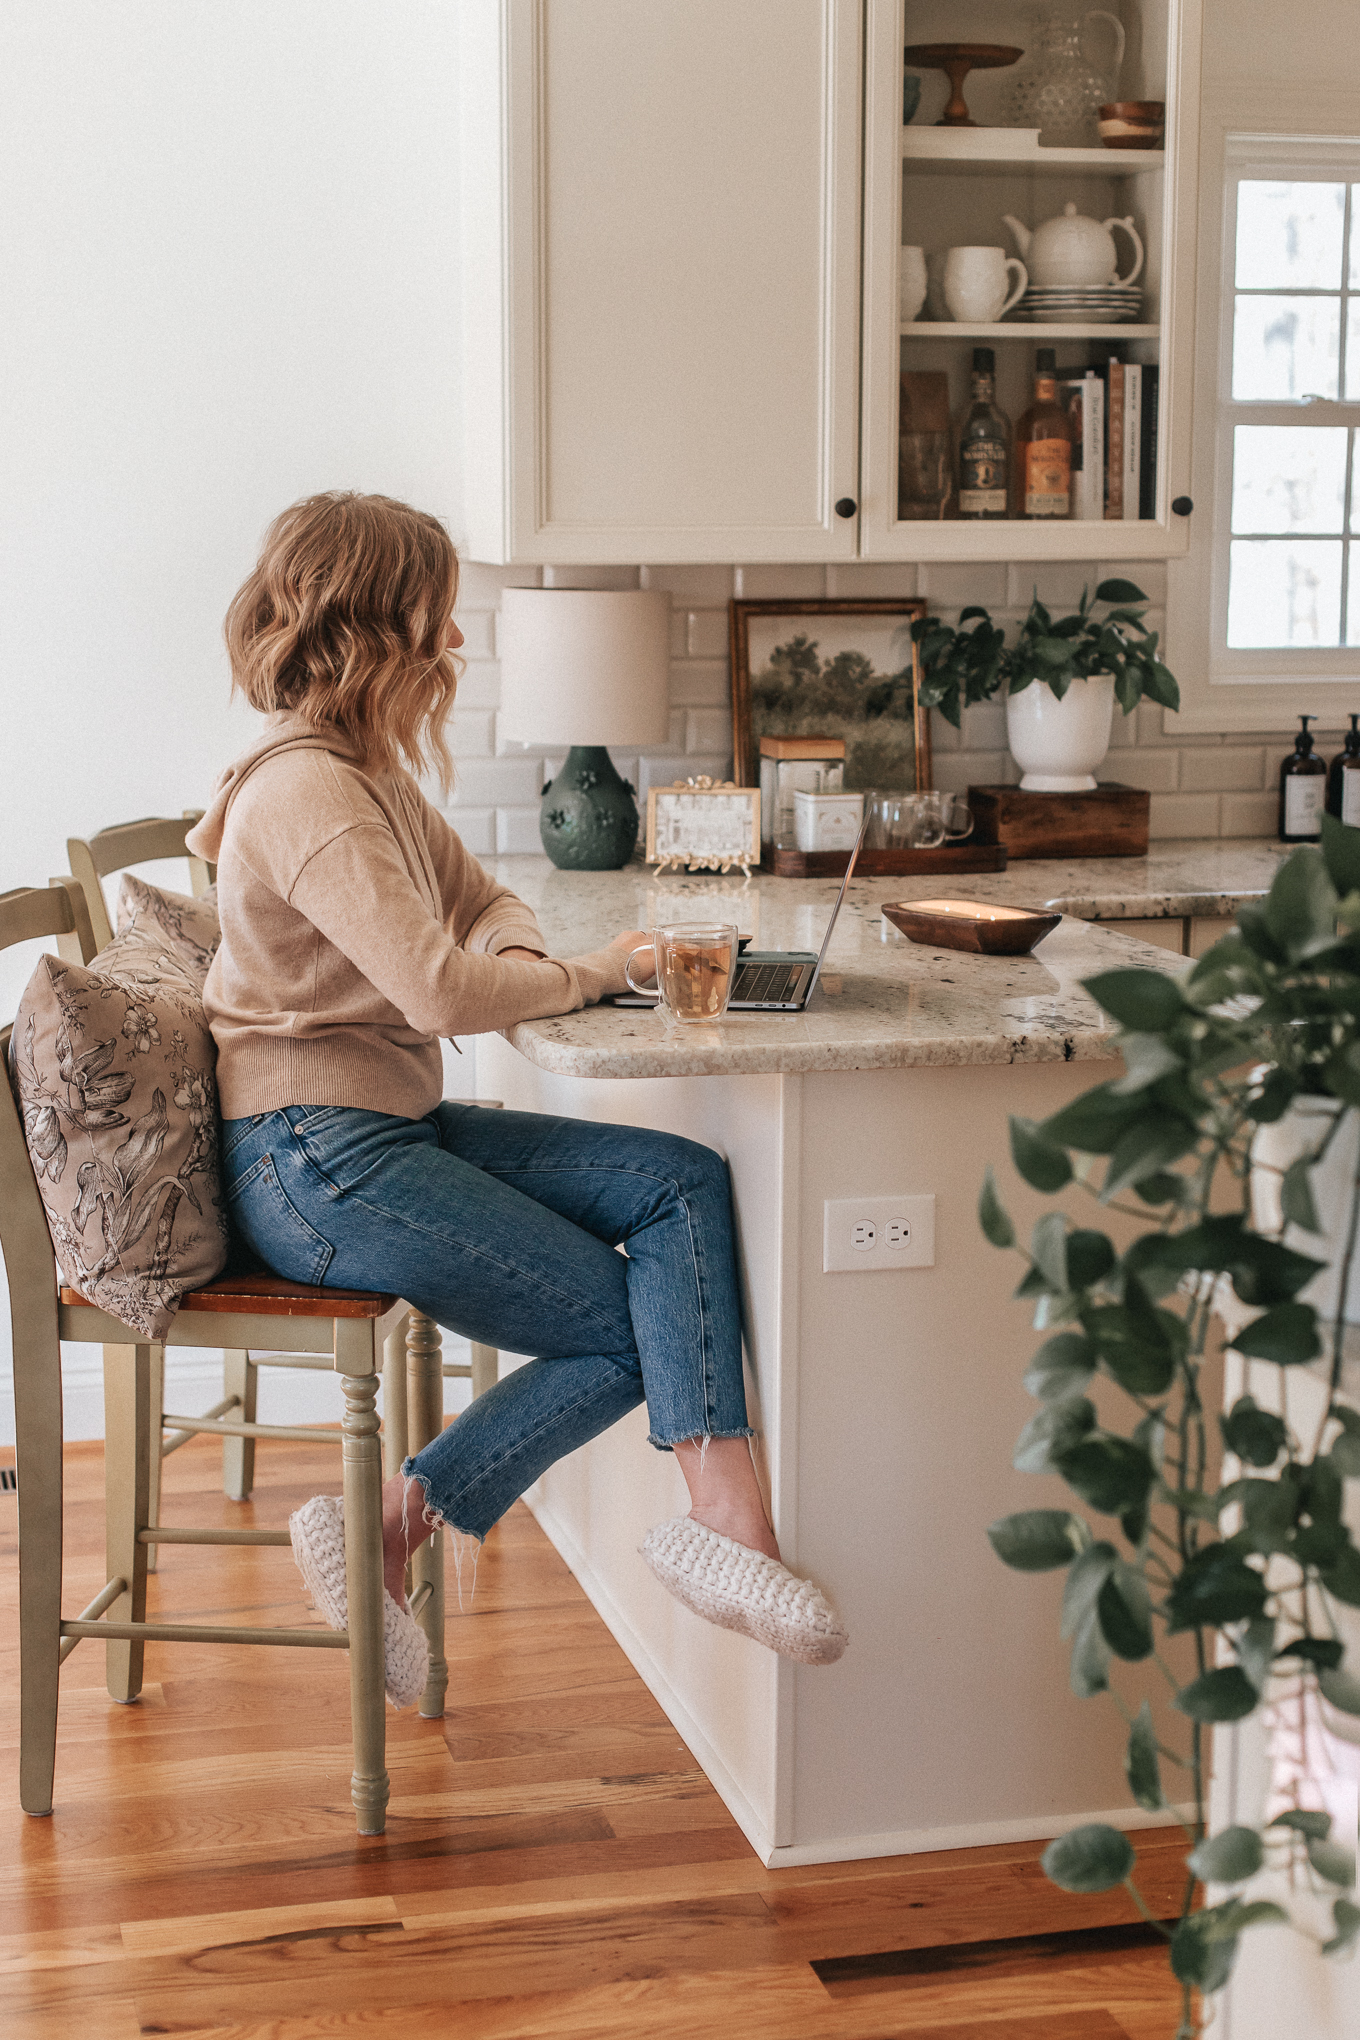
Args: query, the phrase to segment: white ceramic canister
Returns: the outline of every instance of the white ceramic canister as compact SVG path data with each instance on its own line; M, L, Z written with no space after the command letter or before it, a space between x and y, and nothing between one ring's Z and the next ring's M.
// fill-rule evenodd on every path
M801 853L848 850L854 846L862 822L864 794L860 793L811 792L800 790L795 793L795 845Z

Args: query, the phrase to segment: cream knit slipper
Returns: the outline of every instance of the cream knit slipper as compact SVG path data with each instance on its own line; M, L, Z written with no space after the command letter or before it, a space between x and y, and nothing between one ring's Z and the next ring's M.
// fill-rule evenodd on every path
M343 1502L339 1497L315 1496L288 1519L294 1557L317 1610L330 1628L342 1630L348 1625ZM416 1702L424 1691L428 1674L428 1646L424 1635L412 1616L384 1588L384 1669L386 1698L398 1710Z
M797 1578L784 1565L687 1517L668 1521L652 1530L640 1548L644 1561L667 1590L691 1610L712 1623L744 1633L781 1655L809 1664L830 1664L841 1658L849 1636L814 1583Z

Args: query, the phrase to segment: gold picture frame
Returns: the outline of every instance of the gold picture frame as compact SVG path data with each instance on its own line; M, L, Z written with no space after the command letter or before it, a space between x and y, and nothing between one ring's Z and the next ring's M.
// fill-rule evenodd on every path
M920 705L920 651L910 636L910 625L927 613L927 603L921 598L851 598L732 600L730 615L734 775L740 787L759 783L758 744L761 735L803 735L846 739L846 789L893 788L928 792L932 783L929 712ZM906 713L891 700L908 668L910 705ZM895 672L878 667L875 654L904 659ZM823 661L818 650L829 637L837 648ZM799 709L800 676L809 700L806 714ZM862 645L857 649L854 619L863 620ZM882 713L875 699L887 690L888 708ZM753 641L761 663L752 681ZM838 693L842 697L832 711L821 704ZM806 619L809 627L799 632L795 620ZM777 643L789 631L789 644Z
M645 859L662 871L687 869L748 872L761 861L759 786L739 786L734 781L716 782L706 775L648 789Z

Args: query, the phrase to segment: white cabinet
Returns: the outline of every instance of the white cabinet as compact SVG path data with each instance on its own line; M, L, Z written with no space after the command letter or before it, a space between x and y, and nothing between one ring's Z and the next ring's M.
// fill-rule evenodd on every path
M1194 329L1194 238L1199 108L1200 0L1107 0L1128 33L1118 97L1165 101L1167 126L1163 151L1038 148L1022 129L1001 152L997 127L947 129L933 125L948 90L943 75L912 64L925 83L914 124L903 127L903 46L939 42L961 31L955 0L868 0L866 41L865 232L861 512L861 554L876 559L1148 558L1185 552L1189 521L1170 507L1189 487L1191 363ZM917 521L898 512L898 429L901 374L919 370L947 373L953 416L966 404L972 348L982 342L996 352L997 402L1013 421L1030 403L1035 346L1053 346L1060 374L1077 372L1113 343L1131 360L1160 365L1159 457L1154 516L1135 521ZM904 243L935 252L956 245L1001 246L1018 253L1002 217L1011 214L1032 227L1061 212L1068 201L1095 220L1133 215L1147 249L1139 321L1125 326L1038 325L1014 320L975 329L932 318L929 304L909 325L900 319L899 250ZM978 0L966 15L969 38L1023 48L1035 35L1035 15L1027 0ZM1002 115L1008 71L974 71L964 85L968 106L984 125Z
M858 446L862 7L853 0L460 0L465 374L464 522L472 557L491 562L827 561L855 556Z
M1162 557L1185 551L1189 453L1200 0L1108 0L1129 34L1119 95L1167 101L1166 147L1143 155L1099 149L1041 150L1018 129L998 154L998 132L932 126L945 85L936 73L914 124L902 126L903 45L958 33L956 0L459 0L464 330L463 527L474 559L525 564ZM899 321L899 246L1005 243L1004 213L1036 225L1070 200L1096 219L1133 213L1148 247L1140 323L1111 330L1004 323L984 335L997 351L999 403L1014 417L1027 404L1036 343L1058 345L1063 369L1115 334L1161 372L1160 441L1154 515L1137 521L922 522L898 516L899 390L904 369L945 370L954 413L964 404L974 330L947 323ZM1022 47L1034 30L1029 0L974 0L965 31ZM984 121L996 119L1005 70L970 76L968 101Z

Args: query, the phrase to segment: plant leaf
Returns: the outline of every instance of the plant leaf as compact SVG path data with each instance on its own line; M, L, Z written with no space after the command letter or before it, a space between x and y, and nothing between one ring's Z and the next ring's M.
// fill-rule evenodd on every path
M1112 577L1098 584L1096 591L1096 601L1117 604L1146 603L1149 599L1133 582L1117 577Z
M1246 1676L1259 1692L1263 1689L1273 1663L1276 1626L1274 1619L1262 1616L1251 1620L1237 1639L1238 1658Z
M1071 1512L1059 1510L1034 1510L1019 1512L993 1522L988 1528L987 1535L997 1556L1011 1568L1027 1572L1039 1572L1065 1567L1090 1544L1090 1536L1085 1524Z
M1243 1882L1260 1870L1264 1857L1261 1837L1256 1829L1239 1825L1233 1825L1202 1841L1187 1859L1190 1868L1202 1882L1229 1884Z
M1348 1606L1360 1607L1360 1553L1352 1543L1348 1543L1337 1560L1320 1574L1321 1583L1327 1593Z
M1071 1179L1072 1172L1070 1160L1065 1150L1040 1132L1033 1121L1011 1115L1009 1125L1012 1158L1017 1171L1028 1184L1047 1195L1062 1189Z
M1330 1840L1309 1838L1306 1845L1308 1859L1312 1868L1329 1883L1348 1889L1354 1886L1356 1879L1356 1852Z
M1324 1811L1308 1809L1289 1809L1274 1817L1268 1824L1268 1828L1286 1828L1310 1837L1326 1838L1330 1832L1331 1816Z
M1330 1669L1324 1668L1317 1673L1319 1687L1325 1699L1342 1712L1360 1717L1360 1680L1343 1668Z
M1258 1618L1264 1611L1268 1591L1262 1575L1225 1544L1213 1544L1195 1554L1186 1564L1173 1582L1165 1604L1170 1634L1206 1625L1217 1626L1227 1623Z
M1024 1385L1028 1393L1044 1401L1057 1401L1080 1392L1090 1380L1096 1361L1096 1351L1091 1341L1081 1332L1062 1332L1054 1335L1040 1348L1024 1378Z
M1055 1456L1053 1461L1065 1480L1083 1500L1100 1512L1115 1515L1144 1502L1156 1474L1146 1452L1126 1439L1104 1435L1087 1439Z
M1184 1061L1160 1034L1126 1031L1119 1036L1116 1044L1125 1062L1125 1075L1115 1081L1115 1089L1118 1095L1131 1095L1144 1091L1166 1076L1184 1068Z
M1228 1449L1250 1465L1260 1468L1272 1466L1287 1443L1287 1427L1279 1417L1258 1407L1253 1397L1247 1395L1238 1399L1229 1414L1220 1417L1220 1426Z
M985 1237L996 1247L1005 1249L1015 1246L1015 1233L1013 1225L999 1199L990 1165L986 1172L979 1200L978 1215L980 1225Z
M1091 1614L1101 1587L1116 1563L1118 1555L1114 1546L1104 1541L1098 1541L1082 1551L1070 1569L1064 1588L1059 1634L1065 1640L1074 1636Z
M1208 1671L1180 1690L1173 1698L1172 1705L1191 1719L1203 1723L1234 1721L1244 1718L1256 1709L1259 1695L1238 1666L1227 1666Z
M1142 1574L1137 1568L1121 1559L1100 1590L1097 1601L1097 1614L1102 1635L1109 1646L1122 1660L1137 1662L1151 1655L1154 1645L1148 1589Z
M1284 1217L1315 1235L1322 1232L1312 1193L1309 1175L1312 1157L1300 1155L1286 1170L1281 1182L1281 1204Z
M1136 1860L1133 1848L1122 1832L1104 1823L1092 1823L1075 1829L1051 1842L1041 1860L1045 1875L1060 1888L1073 1893L1092 1894L1108 1890L1123 1882L1132 1874Z
M1088 1699L1108 1690L1111 1653L1093 1611L1080 1626L1074 1638L1069 1670L1070 1688L1077 1698Z
M1360 1907L1344 1899L1337 1899L1333 1907L1334 1936L1321 1945L1323 1956L1345 1952L1353 1945L1360 1934Z
M1300 961L1316 950L1335 941L1339 899L1320 849L1306 846L1294 852L1278 870L1262 909L1266 928L1290 961Z
M1187 1010L1176 979L1157 971L1138 969L1120 969L1099 974L1083 981L1083 987L1121 1026L1134 1032L1160 1035L1186 1016Z
M1014 1450L1012 1464L1016 1471L1039 1474L1054 1470L1054 1456L1077 1443L1091 1431L1095 1424L1096 1416L1094 1405L1083 1396L1074 1396L1059 1402L1049 1402L1024 1426Z
M1149 1702L1145 1698L1130 1730L1125 1759L1126 1775L1136 1803L1147 1811L1160 1810L1165 1804L1160 1775L1156 1733Z
M1075 1291L1089 1288L1104 1280L1117 1265L1114 1247L1108 1236L1098 1230L1082 1228L1069 1233L1066 1243L1066 1265L1069 1286Z
M1069 1289L1066 1246L1067 1232L1065 1215L1060 1211L1052 1211L1042 1215L1036 1222L1032 1231L1030 1249L1031 1258L1043 1276L1049 1288L1056 1293L1064 1293Z
M1345 825L1337 818L1325 813L1322 817L1320 846L1329 874L1338 893L1344 897L1360 888L1360 830Z
M1280 1366L1300 1365L1318 1357L1322 1350L1314 1306L1300 1302L1277 1303L1232 1340L1233 1347L1245 1357L1264 1359Z

